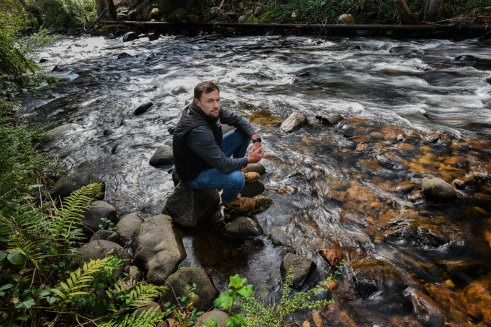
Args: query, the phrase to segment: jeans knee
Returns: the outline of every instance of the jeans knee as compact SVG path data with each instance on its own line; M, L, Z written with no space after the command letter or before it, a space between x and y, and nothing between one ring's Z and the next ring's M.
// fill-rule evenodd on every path
M230 181L235 185L237 185L237 189L241 189L244 187L245 183L245 178L242 172L238 171L235 171L230 174Z

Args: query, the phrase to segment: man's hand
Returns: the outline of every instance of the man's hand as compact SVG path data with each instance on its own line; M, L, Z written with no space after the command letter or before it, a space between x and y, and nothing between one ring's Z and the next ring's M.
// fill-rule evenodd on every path
M255 142L257 143L253 143L251 149L250 148L250 153L257 151L257 149L262 149L261 142Z
M264 152L260 144L260 142L256 142L258 143L254 143L252 148L251 149L247 158L248 159L248 163L256 163L260 161L263 157L264 156ZM256 146L256 149L254 149L254 145L257 145L255 144L259 144L259 146Z

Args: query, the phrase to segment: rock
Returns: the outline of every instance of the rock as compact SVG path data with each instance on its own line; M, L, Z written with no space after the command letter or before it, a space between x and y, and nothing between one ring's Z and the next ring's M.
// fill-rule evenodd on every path
M337 24L355 24L355 21L352 15L350 14L343 14L339 16L337 20Z
M399 295L402 291L408 287L408 278L391 264L387 262L371 258L355 262L352 265L355 287L358 294L365 299L376 292L384 293L385 297L392 295Z
M125 52L121 52L123 53L118 54L117 59L121 59L130 57L134 57L133 56Z
M238 22L239 23L246 23L250 16L251 15L241 15L240 17L239 15Z
M319 116L314 117L319 120L322 124L330 126L333 126L340 122L344 118L339 114L331 114L327 115Z
M468 319L466 307L457 294L443 286L432 284L426 284L426 289L431 297L435 302L439 304L440 309L442 310L447 322L461 323L465 323Z
M218 326L225 326L225 323L229 315L225 312L218 310L212 310L212 311L204 313L203 315L199 316L194 326L199 327L203 326L204 324L208 323L214 319L215 317L217 318Z
M131 258L131 255L118 244L107 240L94 240L84 245L78 249L78 255L76 255L75 260L80 265L91 260L103 259L109 255L114 255L122 259L126 260L127 264Z
M231 222L226 225L222 231L223 235L234 238L244 239L251 238L262 235L263 231L259 224L254 220L248 217L238 217Z
M78 172L71 172L66 175L60 178L54 185L51 189L50 192L51 197L55 199L59 197L64 198L69 195L74 191L79 189L84 186L94 183L102 184L102 189L101 194L97 199L103 199L105 190L105 185L101 178L91 174L86 174Z
M174 184L174 186L177 186L178 185L180 181L179 177L176 172L175 168L173 168L171 174L172 179Z
M307 123L307 119L306 117L303 113L299 112L294 112L281 124L280 129L284 132L291 132L299 128L306 123Z
M117 16L117 20L120 21L125 21L129 19L128 16L128 14L126 13L118 13Z
M414 313L415 313L419 321L425 326L435 327L439 327L444 326L444 317L436 302L429 297L429 296L414 288L409 288L405 289L404 296L409 297L413 306Z
M338 266L339 262L343 259L340 251L336 249L321 249L320 251L319 249L319 253L322 257L324 259L328 262L331 267L334 267Z
M149 18L149 20L154 19L159 17L160 13L159 9L155 7L150 11Z
M82 221L82 225L86 231L93 233L100 229L99 225L103 224L102 218L105 218L113 222L117 221L117 216L116 209L111 205L104 201L93 201L88 207L84 214L84 217Z
M134 316L139 317L142 312L147 310L149 309L153 309L154 314L157 315L162 313L162 310L159 304L153 301L147 300L145 301L145 305L142 305L136 308L135 311L139 313Z
M395 191L397 192L404 193L408 193L415 189L418 185L416 183L408 181L403 181L396 186Z
M155 166L159 166L172 164L174 163L173 152L173 148L167 145L162 145L157 148L155 152L152 156L149 161L150 165Z
M218 292L210 279L206 273L202 268L192 267L187 267L179 270L171 275L167 279L166 284L172 291L167 292L163 295L161 303L171 302L177 304L176 298L178 298L191 292L185 286L196 284L196 288L193 292L199 297L193 306L199 310L206 311L212 307L214 299L218 296Z
M260 16L265 12L266 8L260 5L258 5L257 7L256 5L254 12L254 16L256 17Z
M408 196L408 200L414 203L415 202L422 200L423 200L423 196L421 190L416 190L416 191L412 193Z
M154 41L158 39L159 39L160 35L159 33L152 33L147 35L149 36L148 37L149 41ZM152 58L148 57L147 56L147 60L150 60L156 57L158 55L154 54L154 56Z
M124 216L119 221L116 226L120 236L123 241L126 242L133 240L136 240L137 236L138 236L139 230L144 220L136 213L132 213Z
M442 219L418 216L413 219L399 219L389 223L388 227L385 232L384 241L418 248L424 250L442 250L449 251L458 248L462 248L465 244L465 239L461 230L455 225Z
M454 181L453 179L452 185L453 183L454 187L461 190L465 188L466 185L465 182L459 179L455 179Z
M461 297L465 303L469 306L470 304L474 305L479 308L482 314L482 319L487 325L491 325L491 274L490 274L477 280L467 285L461 293Z
M266 170L264 166L260 163L249 163L245 168L246 172L256 172L260 174L261 176L265 174L266 172Z
M490 76L486 78L486 82L490 84L491 84L491 76Z
M274 203L272 199L266 196L262 195L257 195L259 196L254 197L255 202L256 200L255 212L261 212L265 210L271 206Z
M100 229L91 237L90 241L99 240L106 240L118 243L120 237L118 233L117 232L104 229Z
M289 271L290 267L294 266L293 267L291 280L292 282L292 287L298 289L302 286L306 279L309 273L315 266L314 262L311 260L295 254L287 253L283 259L280 267L283 279L285 279Z
M265 189L265 187L262 181L258 179L258 181L251 183L247 183L241 191L240 194L245 197L253 197L262 193Z
M186 256L180 233L173 228L171 217L164 215L158 215L146 219L141 226L137 239L137 248L135 252L135 261L147 270L146 278L148 282L158 285L164 285L166 278L177 269L177 266Z
M140 115L146 112L153 104L152 102L148 102L143 104L138 107L137 108L133 113L135 115Z
M39 63L43 63L48 61L48 59L46 58L41 58L39 61Z
M196 190L191 188L181 181L179 183L173 192L168 198L164 207L163 212L169 214L172 218L174 222L186 227L195 227L201 219L211 216L218 208L220 198L217 190Z
M433 132L426 135L422 138L423 142L428 143L445 144L449 142L448 137L445 135L441 133L437 132Z
M138 39L138 35L134 32L127 32L123 37L123 42L127 42L132 41L136 39Z
M426 177L422 179L422 191L423 195L426 199L433 200L446 200L451 199L456 197L456 192L452 186L443 180L439 178L434 177L430 178Z
M133 266L129 266L128 276L132 278L132 279L136 281L140 281L142 278L142 273L140 269L136 266L132 265Z

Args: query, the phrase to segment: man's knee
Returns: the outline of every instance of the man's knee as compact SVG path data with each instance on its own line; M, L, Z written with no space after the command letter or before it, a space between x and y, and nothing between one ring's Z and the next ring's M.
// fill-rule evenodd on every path
M235 171L229 174L230 182L238 187L235 188L240 189L238 188L242 189L244 187L245 183L245 178L243 173L239 171Z

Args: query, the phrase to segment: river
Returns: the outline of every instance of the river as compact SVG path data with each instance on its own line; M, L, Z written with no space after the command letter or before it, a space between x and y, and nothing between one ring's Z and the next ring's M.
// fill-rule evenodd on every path
M60 83L39 88L37 95L19 98L23 103L22 117L31 122L52 122L59 137L44 147L66 171L76 169L100 175L107 184L105 200L117 208L119 216L133 212L149 217L160 213L174 187L168 167L154 168L147 163L159 144L171 144L172 136L169 131L177 122L182 108L191 100L194 85L205 79L219 82L223 106L249 118L263 139L266 194L276 203L255 218L264 230L265 236L243 242L225 240L208 230L184 230L184 243L188 257L180 266L201 266L207 271L220 291L226 290L228 277L236 273L248 279L270 304L277 300L281 289L280 263L283 255L292 250L313 260L318 266L303 288L312 287L330 268L318 252L322 249L338 249L346 262L333 295L337 307L315 311L303 311L291 317L289 322L349 326L422 326L426 321L408 287L430 296L436 303L431 305L455 326L480 319L466 313L461 317L454 314L460 306L449 301L477 279L490 277L491 269L491 165L491 41L474 39L453 41L443 39L397 40L386 38L327 38L284 36L224 37L206 35L196 37L162 36L154 42L144 37L131 42L99 37L64 38L34 54L35 60L46 59L42 64ZM457 179L463 180L456 201L442 203L425 201L418 192L424 176L440 177L450 183ZM310 124L292 133L281 132L279 125L294 111L304 112ZM345 118L344 123L333 126L322 125L315 117L335 113ZM136 117L132 112L141 104L150 101L155 104L145 113Z

